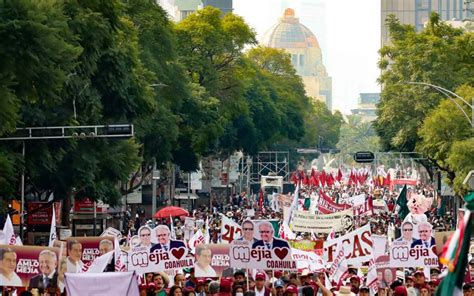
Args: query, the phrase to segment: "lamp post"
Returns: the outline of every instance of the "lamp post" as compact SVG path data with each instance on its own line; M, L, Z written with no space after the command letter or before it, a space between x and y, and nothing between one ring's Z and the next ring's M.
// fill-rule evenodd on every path
M472 99L472 104L471 104L465 99L453 92L440 86L431 84L430 83L409 81L404 83L407 83L405 84L421 85L428 86L434 89L443 94L448 98L453 101L456 105L462 112L463 113L473 129L474 129L474 96ZM471 108L471 117L468 116L468 115L463 108L459 105L457 101L452 98L452 96L453 96L459 99L464 103Z

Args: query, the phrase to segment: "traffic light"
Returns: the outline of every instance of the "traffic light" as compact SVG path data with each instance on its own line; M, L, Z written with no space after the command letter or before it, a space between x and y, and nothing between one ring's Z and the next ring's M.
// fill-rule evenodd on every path
M369 151L363 151L359 152L356 152L354 155L354 160L359 163L372 163L375 157L374 153L373 153Z

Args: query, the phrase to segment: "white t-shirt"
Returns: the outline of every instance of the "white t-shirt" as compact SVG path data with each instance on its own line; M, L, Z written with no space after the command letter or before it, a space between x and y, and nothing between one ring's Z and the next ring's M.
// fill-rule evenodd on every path
M72 273L78 273L82 272L82 269L84 265L82 261L80 260L75 264L72 262L71 261L68 256L67 261L67 272Z
M21 280L18 275L14 272L11 277L11 279L6 278L3 274L0 274L0 286L21 286L23 285Z

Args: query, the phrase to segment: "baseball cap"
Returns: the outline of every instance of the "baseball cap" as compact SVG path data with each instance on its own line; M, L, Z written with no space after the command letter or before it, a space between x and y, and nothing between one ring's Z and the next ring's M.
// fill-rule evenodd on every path
M298 293L298 289L297 286L296 286L292 284L291 284L287 286L286 291L286 292L291 293Z
M407 296L408 294L407 288L404 286L398 286L394 288L393 296Z
M265 274L262 272L257 272L255 278L257 280L261 279L265 280L266 278Z
M284 282L281 280L277 280L276 282L275 280L274 287L277 288L284 287Z
M418 270L413 274L415 276L419 275L423 275L424 277L424 272L422 270Z
M276 271L274 271L274 277L276 278L280 278L282 275L283 274L282 271L278 270Z
M197 281L197 285L204 285L206 283L205 279L198 279Z
M360 278L356 275L354 275L349 279L352 280L354 279L360 282Z

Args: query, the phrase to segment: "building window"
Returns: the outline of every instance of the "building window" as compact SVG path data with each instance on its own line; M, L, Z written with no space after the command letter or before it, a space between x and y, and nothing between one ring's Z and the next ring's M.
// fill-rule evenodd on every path
M304 55L299 55L299 64L302 68L304 65Z
M299 66L297 65L298 59L298 55L296 54L292 54L292 59L291 61L293 66L295 67Z

